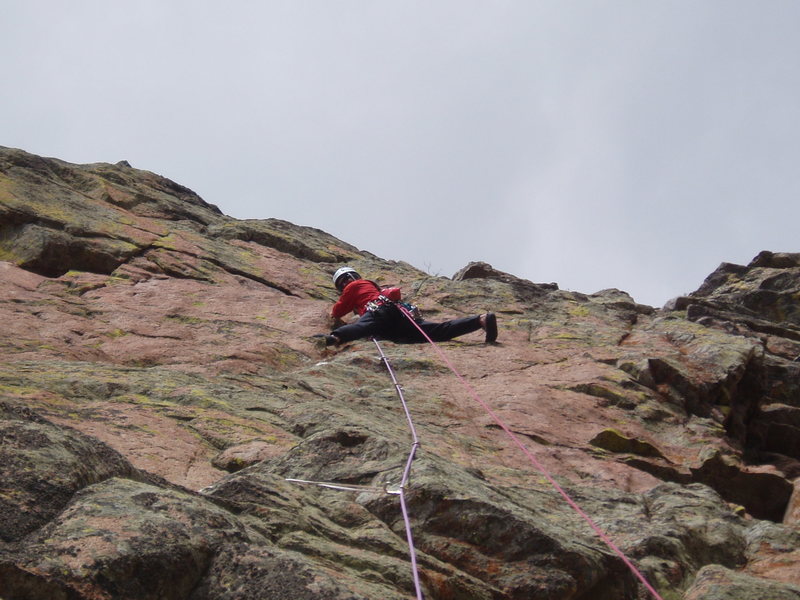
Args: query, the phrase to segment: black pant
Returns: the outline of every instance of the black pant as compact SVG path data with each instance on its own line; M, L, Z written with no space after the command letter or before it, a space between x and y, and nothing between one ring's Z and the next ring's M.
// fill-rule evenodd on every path
M374 311L368 311L355 322L341 326L331 332L343 343L366 337L374 337L399 343L424 343L426 339L415 325L394 305L385 305ZM480 316L471 316L438 323L418 320L417 325L435 342L446 341L461 335L481 329Z

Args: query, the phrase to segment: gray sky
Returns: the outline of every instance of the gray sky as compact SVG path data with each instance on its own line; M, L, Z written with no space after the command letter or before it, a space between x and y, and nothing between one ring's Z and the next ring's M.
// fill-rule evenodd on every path
M721 261L746 263L762 249L800 252L800 0L563 0L317 1L95 0L0 0L0 49L3 89L0 95L0 144L77 163L130 161L133 166L169 176L236 218L278 218L323 229L365 250L448 277L471 260L482 260L521 277L587 293L612 286L630 292L638 302L659 306L673 296L693 291Z

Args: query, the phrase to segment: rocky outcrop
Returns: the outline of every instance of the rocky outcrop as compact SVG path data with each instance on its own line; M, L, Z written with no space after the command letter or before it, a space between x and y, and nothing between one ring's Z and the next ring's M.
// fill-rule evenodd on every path
M584 294L526 280L474 262L450 279L427 275L405 263L383 260L320 231L277 220L241 221L226 216L185 187L125 163L76 165L0 148L0 491L0 598L11 599L234 599L279 598L387 599L416 597L397 489L411 441L396 392L371 342L356 342L335 350L320 348L312 335L330 327L325 313L335 297L329 274L345 261L381 284L398 285L430 320L494 310L500 319L500 344L485 346L477 333L442 346L471 386L546 469L639 568L665 599L799 598L800 440L800 254L762 252L747 266L723 264L694 292L658 310L638 304L620 289ZM425 599L503 600L539 598L639 599L648 594L623 561L594 534L426 346L384 344L408 400L421 443L405 493ZM344 484L348 492L297 480Z
M57 427L21 405L2 403L0 407L0 431L3 435L0 450L0 538L5 542L17 541L48 523L61 512L75 493L87 486L118 475L133 476L135 470L121 455L104 444L67 428Z

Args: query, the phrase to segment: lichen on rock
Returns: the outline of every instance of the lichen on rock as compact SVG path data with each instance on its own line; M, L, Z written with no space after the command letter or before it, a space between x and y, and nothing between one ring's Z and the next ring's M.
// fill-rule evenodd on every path
M412 441L395 389L369 340L334 349L319 348L312 335L328 330L332 271L343 261L383 285L396 285L433 320L494 311L500 318L500 344L486 346L479 332L442 345L471 386L549 474L634 562L665 599L798 598L800 491L800 254L762 251L749 265L722 264L693 294L678 297L660 310L638 304L624 291L609 289L587 294L527 280L472 262L450 279L375 256L321 231L273 219L240 221L226 216L186 187L125 163L77 165L0 147L0 542L0 597L9 598L210 600L263 598L398 599L415 596L407 542L396 488ZM502 600L537 598L641 599L647 592L619 557L606 546L426 346L386 344L422 442L405 491L425 599ZM342 483L355 491L332 490L296 480Z

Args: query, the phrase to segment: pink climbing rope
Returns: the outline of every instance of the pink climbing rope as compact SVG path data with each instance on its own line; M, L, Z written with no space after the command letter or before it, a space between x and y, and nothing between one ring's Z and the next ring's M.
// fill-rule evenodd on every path
M600 527L591 518L567 493L555 480L545 468L517 437L506 424L502 421L485 401L481 399L475 390L457 370L439 347L418 324L410 313L400 304L396 306L421 333L464 386L470 395L490 416L495 422L509 437L516 446L520 449L533 465L555 489L575 512L584 519L601 540L620 558L651 594L657 600L664 600L641 572Z
M418 600L423 600L416 558L416 554L408 511L405 498L405 488L408 481L411 467L417 449L420 445L407 403L404 397L402 390L389 361L376 339L372 338L392 380L403 408L412 437L412 444L397 492L389 492L399 495L401 510L404 522L409 550L416 595Z

